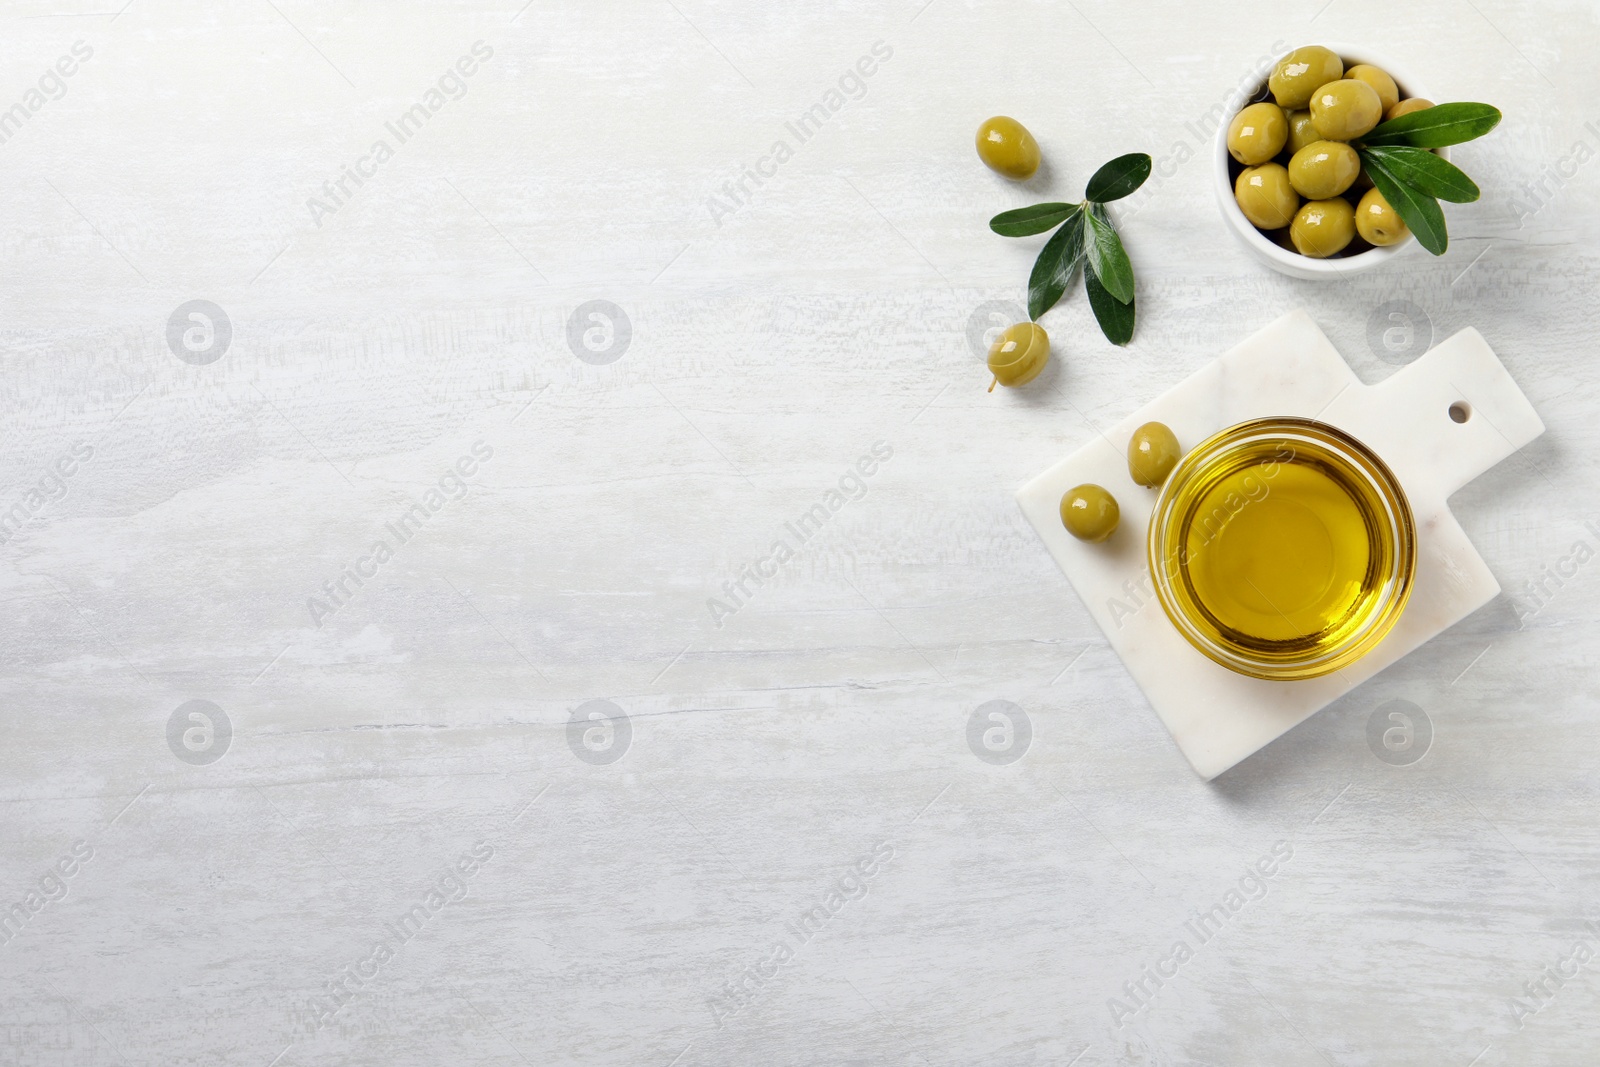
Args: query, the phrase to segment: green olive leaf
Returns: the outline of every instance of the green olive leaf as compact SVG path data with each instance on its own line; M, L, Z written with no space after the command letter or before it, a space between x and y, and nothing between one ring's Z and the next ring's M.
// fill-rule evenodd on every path
M1132 153L1118 157L1101 166L1088 182L1085 195L1088 201L1096 203L1108 202L1123 198L1138 189L1148 177L1151 169L1151 157L1143 153Z
M1421 245L1434 255L1442 255L1446 249L1448 240L1443 213L1436 199L1401 180L1384 162L1369 157L1366 161L1367 170L1376 187L1410 229Z
M1060 300L1084 256L1084 215L1079 204L1058 231L1045 243L1033 267L1029 283L1028 307L1030 319L1036 321Z
M1437 148L1470 141L1489 133L1501 120L1501 112L1490 105L1472 102L1444 103L1407 114L1380 124L1360 139L1367 146L1392 145L1406 145L1418 148Z
M1396 177L1423 193L1453 203L1473 202L1479 199L1480 190L1468 176L1454 165L1425 149L1403 146L1377 146L1363 149L1361 153L1365 160L1376 159L1391 170Z
M1135 322L1135 303L1131 300L1125 303L1118 301L1103 285L1091 265L1085 269L1084 277L1086 293L1092 310L1103 333L1110 342L1119 346L1126 345L1132 336Z
M1010 237L1023 237L1045 232L1065 221L1082 208L1080 204L1054 203L1043 203L1001 213L990 220L990 228L999 235Z
M1126 304L1132 302L1134 295L1134 277L1131 263L1113 226L1101 205L1095 204L1086 214L1091 236L1087 244L1088 261L1106 290L1120 302Z

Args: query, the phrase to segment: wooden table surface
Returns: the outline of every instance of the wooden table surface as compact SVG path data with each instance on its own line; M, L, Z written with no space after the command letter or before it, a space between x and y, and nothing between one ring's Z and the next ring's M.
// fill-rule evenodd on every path
M1596 372L1600 12L1585 3L1348 0L1221 4L936 0L783 5L708 1L12 0L0 15L0 412L0 715L0 1060L7 1064L271 1067L470 1064L1567 1065L1590 1062L1600 1029L1600 726ZM1369 383L1466 325L1480 329L1545 419L1547 434L1457 495L1453 507L1508 594L1208 786L1191 771L1014 505L1020 483L1261 325L1304 306ZM1439 98L1494 102L1504 125L1454 156L1485 190L1480 203L1449 207L1452 247L1332 284L1293 281L1259 266L1225 229L1212 199L1208 120L1259 56L1312 41L1359 43L1395 57ZM1118 218L1138 274L1139 331L1125 350L1101 339L1079 291L1046 317L1056 358L1033 389L985 394L982 332L1015 316L1037 241L996 238L986 218L1037 199L1075 199L1099 162L1138 149L1158 159L1148 190ZM973 158L973 129L993 113L1016 115L1041 139L1047 167L1027 188L1003 183Z

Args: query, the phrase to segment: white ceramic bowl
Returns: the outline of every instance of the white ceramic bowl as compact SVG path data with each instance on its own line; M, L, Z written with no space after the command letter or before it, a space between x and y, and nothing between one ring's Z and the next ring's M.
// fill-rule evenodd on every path
M1234 195L1227 141L1228 128L1237 112L1261 97L1269 75L1280 55L1256 70L1255 90L1235 108L1224 115L1215 136L1213 154L1215 190L1222 215L1226 223L1244 245L1260 260L1281 273L1308 280L1324 280L1342 277L1377 267L1416 245L1414 235L1395 245L1374 248L1349 256L1321 259L1304 256L1278 245L1251 224L1240 209ZM1385 57L1361 48L1328 42L1326 46L1346 61L1346 66L1364 63L1375 65L1391 75L1399 87L1402 99L1418 96L1439 102L1407 73ZM1436 150L1442 158L1449 159L1449 149Z

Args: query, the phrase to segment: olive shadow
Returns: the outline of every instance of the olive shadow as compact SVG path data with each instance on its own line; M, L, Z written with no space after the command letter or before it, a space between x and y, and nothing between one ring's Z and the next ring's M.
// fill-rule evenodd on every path
M1041 158L1038 168L1033 176L1020 184L1022 188L1042 197L1051 196L1055 183L1055 171L1048 158Z

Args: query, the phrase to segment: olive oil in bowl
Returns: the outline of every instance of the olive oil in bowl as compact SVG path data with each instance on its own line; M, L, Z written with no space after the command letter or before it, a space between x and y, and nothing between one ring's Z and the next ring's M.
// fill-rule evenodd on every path
M1251 421L1223 430L1191 450L1164 484L1151 524L1148 548L1157 595L1172 622L1198 650L1229 668L1261 679L1311 678L1341 668L1372 649L1398 620L1410 591L1415 567L1415 530L1410 508L1394 475L1365 445L1332 426L1305 419L1277 418Z

